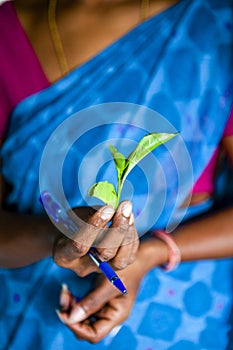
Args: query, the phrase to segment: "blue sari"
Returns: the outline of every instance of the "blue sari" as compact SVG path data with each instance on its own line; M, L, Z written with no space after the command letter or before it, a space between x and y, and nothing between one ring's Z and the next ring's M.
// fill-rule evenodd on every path
M48 189L59 198L56 163L66 156L61 177L67 202L71 207L92 204L84 194L93 180L88 174L96 174L100 163L97 180L116 181L110 164L105 162L106 152L94 147L107 143L113 143L124 153L147 131L180 131L179 141L170 143L169 147L162 148L140 168L135 170L129 181L136 187L127 189L124 195L131 195L137 220L137 228L140 234L155 228L174 227L181 219L195 216L210 209L210 202L189 209L187 213L180 213L179 207L208 163L220 141L231 108L233 79L232 50L232 1L183 1L141 24L86 63L73 71L50 87L22 101L14 110L7 138L2 149L3 168L2 173L13 188L6 202L21 212L41 213L43 209L39 200L40 189L39 180L43 189ZM176 270L166 274L155 267L143 280L136 301L129 318L96 346L77 340L69 330L58 320L54 310L58 308L60 284L66 282L75 295L82 297L92 287L92 277L80 279L73 273L55 265L51 259L46 259L22 269L1 270L0 330L2 349L34 349L36 344L37 349L129 349L138 349L181 350L226 349L227 344L228 320L232 304L232 259L184 263ZM44 151L49 139L58 147L56 151L48 149L48 163L43 163ZM40 162L46 165L40 178ZM148 195L153 201L146 208ZM188 170L182 168L183 156ZM92 115L93 121L85 128L87 122ZM152 198L159 199L157 208ZM77 141L74 137L74 132L80 136ZM88 154L87 165L82 165ZM177 163L182 172L177 171ZM82 180L85 176L84 186Z

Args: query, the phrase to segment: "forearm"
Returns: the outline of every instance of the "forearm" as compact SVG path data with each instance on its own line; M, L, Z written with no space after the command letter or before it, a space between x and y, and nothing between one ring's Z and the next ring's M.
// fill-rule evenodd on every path
M174 234L174 238L181 251L181 257L182 261L198 260L200 259L225 258L233 256L233 208L230 208L210 216L180 227Z
M180 250L181 254L181 261L192 261L206 259L214 259L232 257L233 255L233 208L231 208L220 212L213 214L208 217L204 217L189 223L182 225L178 228L177 228L173 234L174 239ZM168 250L166 244L157 238L153 237L153 238L143 241L138 254L139 259L143 262L142 266L140 267L143 271L145 273L155 266L165 264L168 260Z
M52 256L53 244L59 233L50 221L47 216L25 215L7 212L1 209L0 214L0 266L2 267L11 268L18 267L30 264L48 256Z

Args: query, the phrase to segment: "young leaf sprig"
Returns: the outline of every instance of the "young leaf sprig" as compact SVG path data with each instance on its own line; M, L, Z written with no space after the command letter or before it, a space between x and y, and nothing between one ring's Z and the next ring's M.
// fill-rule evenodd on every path
M131 152L127 158L114 147L111 144L109 147L114 160L117 173L117 177L118 181L117 186L117 192L115 189L113 184L106 181L96 183L91 186L88 192L89 195L97 198L104 202L105 204L110 205L116 209L119 203L122 190L126 178L133 168L147 155L157 147L173 138L178 133L151 133L146 135L140 140L135 149Z

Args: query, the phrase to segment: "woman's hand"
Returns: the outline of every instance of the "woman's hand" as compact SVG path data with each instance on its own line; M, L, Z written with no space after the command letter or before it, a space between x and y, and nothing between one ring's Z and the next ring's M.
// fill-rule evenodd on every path
M65 285L63 285L60 299L61 311L56 311L61 321L65 323L68 327L74 333L76 337L82 340L86 340L92 343L97 343L107 335L116 326L128 318L136 296L140 282L142 276L138 277L138 272L135 263L123 270L118 274L125 284L127 280L127 289L128 293L126 295L122 295L117 289L113 287L105 277L101 275L97 277L97 287L79 302L73 297Z
M134 218L132 212L132 204L128 201L122 201L115 213L113 208L109 206L102 207L97 211L93 213L90 209L78 208L74 211L86 224L82 225L74 241L62 235L56 241L54 245L53 257L55 262L60 266L71 269L76 272L79 276L85 276L90 273L95 271L99 271L95 264L91 260L87 253L91 246L95 246L102 258L110 263L113 268L118 270L123 269L135 260L139 244L138 236L134 224ZM111 225L108 226L111 221Z
M118 272L119 277L120 277L127 289L127 294L123 295L102 275L98 275L96 287L79 302L70 293L67 286L63 285L60 298L61 311L56 311L61 321L65 323L70 330L74 332L75 336L80 339L84 339L92 343L96 343L103 339L106 335L110 333L113 328L128 318L135 300L141 281L145 274L153 267L165 263L168 258L168 251L166 245L160 240L154 238L141 243L135 262L123 270Z

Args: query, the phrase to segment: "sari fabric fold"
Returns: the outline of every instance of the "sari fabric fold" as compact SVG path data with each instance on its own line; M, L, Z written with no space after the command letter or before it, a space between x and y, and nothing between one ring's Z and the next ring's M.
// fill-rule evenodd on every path
M189 193L218 146L229 115L232 101L233 72L232 57L232 1L193 1L183 0L160 14L144 22L90 60L48 88L27 98L17 105L12 115L8 136L2 149L3 174L13 189L8 197L8 205L16 207L18 211L39 213L43 210L39 201L39 168L43 150L49 137L59 125L86 108L111 102L129 103L144 106L160 113L171 124L171 130L179 130L192 164L193 181L188 181L182 200ZM94 348L98 349L126 349L130 343L130 349L188 350L225 349L227 344L228 320L232 300L232 259L182 264L176 271L166 274L155 267L144 279L131 315L127 321ZM29 267L0 273L5 296L11 293L7 308L3 312L6 322L0 321L1 333L6 335L1 342L10 349L19 349L22 343L25 349L31 349L35 343L42 349L92 349L91 345L77 340L56 318L54 310L57 306L60 283L66 281L74 293L81 297L91 288L91 277L84 280L77 278L73 273L55 266L51 260L46 259ZM69 172L64 182L65 191L71 206L87 204L77 185L77 177L73 176L88 151L98 143L115 138L130 138L136 142L140 134L138 130L121 128L111 124L96 134L96 129L73 149L64 168ZM165 227L168 211L173 211L177 183L175 179L176 168L169 163L166 185L165 209L161 212L157 221L148 228ZM143 184L138 184L133 198L135 213L140 213L145 191ZM209 203L189 209L187 216L193 216L209 209ZM106 168L99 176L111 175L111 168ZM153 175L153 170L150 180L157 184L161 181ZM96 172L94 159L88 172ZM132 178L132 184L141 175L137 173ZM155 188L153 196L157 196L161 193ZM52 185L55 176L47 181ZM26 339L23 335L25 331L30 335ZM135 125L131 115L130 124ZM28 281L29 274L33 280Z

